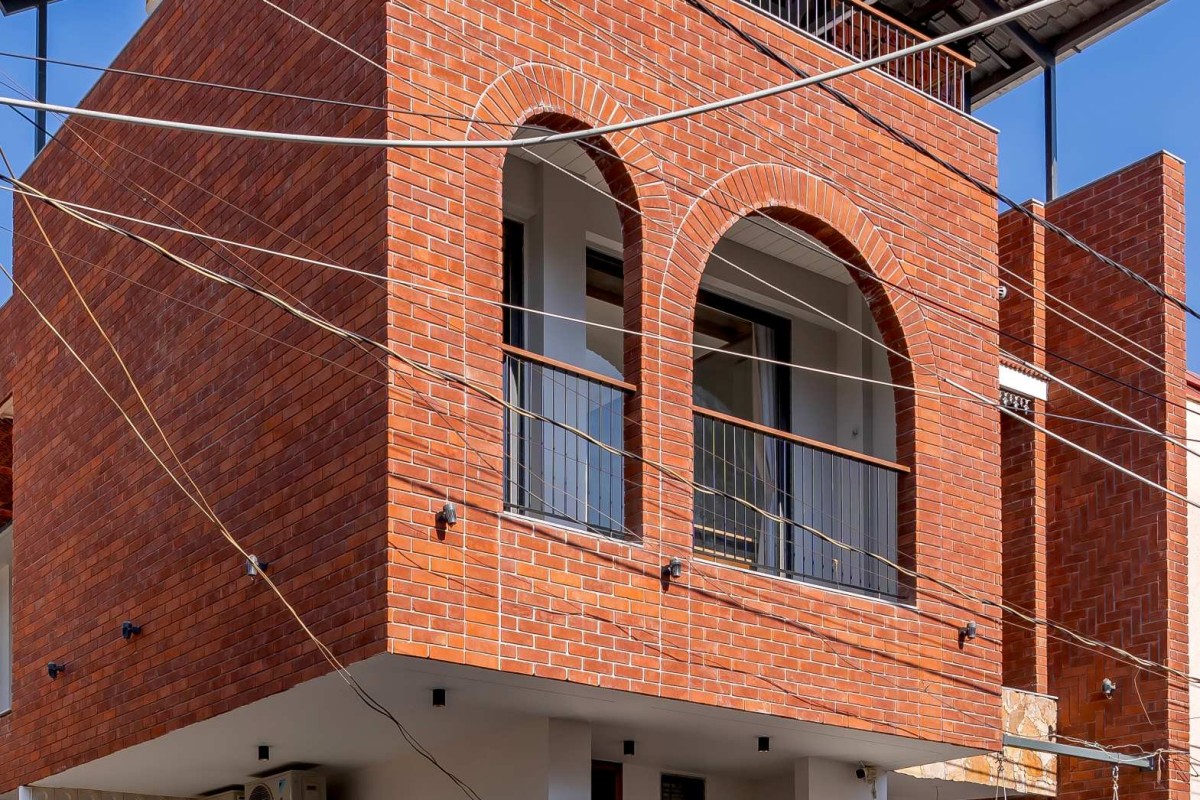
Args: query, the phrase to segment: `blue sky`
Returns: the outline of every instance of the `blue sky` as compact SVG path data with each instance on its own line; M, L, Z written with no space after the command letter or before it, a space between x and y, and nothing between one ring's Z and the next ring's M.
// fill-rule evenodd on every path
M1200 25L1200 4L1194 0L1174 0L1060 66L1060 187L1065 192L1163 148L1191 162L1200 154L1200 72L1193 67L1194 33ZM50 55L54 57L94 64L108 64L145 18L144 0L63 0L50 6ZM1000 129L1001 189L1020 200L1044 194L1040 80L1034 80L978 111L981 118ZM32 131L10 111L0 109L0 143L21 170L32 156ZM95 79L93 72L50 66L50 101L71 105L80 99ZM0 19L0 51L32 51L35 16L31 12ZM35 72L31 64L0 57L0 82L14 80L31 91ZM1189 181L1188 202L1190 222L1200 221L1200 176ZM1189 365L1200 370L1200 325L1189 326ZM1200 264L1189 271L1189 296L1200 301ZM11 195L0 192L0 223L7 227L11 220ZM0 229L0 260L8 264L12 246L8 232ZM1200 225L1190 225L1189 255L1200 253ZM0 303L11 291L0 276Z

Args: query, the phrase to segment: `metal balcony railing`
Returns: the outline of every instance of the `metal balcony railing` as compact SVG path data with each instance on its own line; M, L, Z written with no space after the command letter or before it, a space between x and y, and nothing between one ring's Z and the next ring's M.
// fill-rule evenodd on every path
M529 352L505 346L505 398L516 407L559 424L532 418L510 409L506 416L506 509L523 515L572 525L615 538L629 538L625 524L625 459L578 434L575 430L617 450L624 450L625 400L631 386Z
M892 53L928 40L926 36L879 11L861 0L744 0L748 5L813 35L858 61ZM882 65L877 69L930 96L960 110L968 111L967 75L975 65L970 59L946 47L939 47Z
M863 553L851 552L821 538L805 527L819 531L832 539L898 562L897 518L898 481L907 468L697 408L694 412L695 482L713 493L694 492L694 547L698 554L747 568L884 597L898 597L900 587L895 569Z

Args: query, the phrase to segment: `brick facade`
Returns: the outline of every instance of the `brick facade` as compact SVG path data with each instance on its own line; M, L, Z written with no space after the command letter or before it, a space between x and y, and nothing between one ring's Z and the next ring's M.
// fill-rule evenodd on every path
M650 467L637 469L630 518L641 540L625 544L502 515L502 413L479 395L399 365L390 381L376 359L244 296L188 275L134 245L39 210L184 459L229 527L259 556L320 634L349 662L382 650L973 747L999 745L1001 667L998 621L921 590L909 605L878 601L693 559L690 490ZM143 451L68 353L14 300L4 341L22 343L0 384L11 387L16 410L15 677L13 714L0 719L0 792L285 689L325 670L301 635ZM899 289L860 279L887 343L917 362L893 361L895 380L942 391L935 370L989 397L997 395L997 219L989 197L937 170L819 92L807 90L724 113L612 136L600 164L613 189L639 213L624 213L627 325L687 341L705 255L742 213L767 209ZM110 171L106 177L60 146L50 146L26 178L45 192L135 215L155 215L117 182L136 181L204 231L390 274L432 289L380 288L366 280L156 233L154 238L205 264L294 296L323 316L498 393L501 379L500 242L503 151L382 151L267 145L74 121L67 141ZM791 77L691 8L626 0L559 6L513 0L422 7L420 14L377 0L289 3L296 13L389 66L392 78L260 5L167 0L119 60L119 66L444 114L443 104L481 119L569 128L636 118ZM930 394L900 393L898 458L913 470L902 493L902 531L911 564L987 600L1001 599L1001 426L995 410ZM462 138L463 124L105 76L87 104L193 121L344 135ZM628 440L638 454L692 474L691 357L686 345L630 337L625 378L634 385ZM996 181L993 132L877 74L861 74L838 84L861 103L989 183ZM142 423L114 362L74 301L26 211L17 206L17 278ZM841 64L832 52L731 1L713 5L811 72ZM984 325L949 324L918 306L906 289L966 311ZM458 525L439 529L434 514L448 498L461 505ZM686 562L682 579L664 588L659 568L674 555ZM983 636L960 650L956 629L978 618ZM129 617L146 626L134 642L121 642L116 626ZM644 61L671 65L671 80L647 72ZM56 682L44 674L51 659L69 666Z
M1047 561L1046 544L1046 434L1006 415L1001 420L1003 523L1003 596L1007 605L1024 609L1039 618L1046 618ZM999 249L1002 284L1008 288L1000 307L1001 346L1016 359L1041 368L1046 367L1045 254L1047 231L1019 212L1010 210L999 217ZM1048 691L1047 637L1044 629L1034 628L1016 616L1008 615L1003 628L1004 684L1009 687L1044 693ZM1034 402L1028 420L1045 427L1044 403ZM1035 214L1044 214L1044 206L1033 202L1029 207Z
M1046 537L1046 615L1083 634L1126 648L1138 656L1187 671L1186 602L1186 510L1182 502L1125 477L1051 438L1046 443L1047 520ZM1185 369L1183 312L1052 234L1045 235L1045 290L1056 313L1046 315L1047 365L1055 375L1131 415L1176 437L1184 436ZM1176 158L1160 153L1049 204L1045 213L1052 220L1177 297L1184 292L1183 165ZM1145 749L1187 749L1187 686L1050 636L1048 690L1059 698L1059 734L1078 739ZM1184 452L1150 436L1053 417L1046 422L1052 431L1177 492L1186 492ZM1184 797L1188 790L1187 766L1173 756L1154 774L1122 769L1120 795L1142 798ZM1112 792L1111 768L1075 759L1059 759L1059 797L1092 798ZM1080 319L1068 304L1162 356L1153 356L1124 345L1167 372L1166 377L1063 318ZM1109 423L1125 423L1064 388L1050 384L1050 404L1056 414ZM1006 659L1006 682L1031 680L1030 662L1015 655ZM1101 682L1107 676L1119 686L1112 700L1102 697ZM1088 370L1104 371L1129 385L1123 387ZM1025 563L1031 553L1016 551L1012 563Z
M0 784L2 791L269 695L328 670L262 586L249 580L238 557L149 457L99 390L18 297L4 307L0 385L12 391L16 424L16 523L14 527L14 687L12 713L0 719ZM371 357L247 298L185 273L127 241L97 234L42 206L37 211L198 484L231 530L261 559L319 633L350 661L385 650L386 393L383 370ZM276 147L75 122L44 152L25 178L48 192L116 211L309 254L308 246L357 269L378 269L385 251L383 157L367 151ZM235 18L218 3L166 2L120 58L120 65L269 88L305 88L361 103L380 103L384 84L378 72L322 43L260 3L240 6ZM375 136L384 130L381 113L108 77L85 100L95 107L148 110L166 117ZM156 240L214 268L293 296L325 316L376 338L384 336L384 294L364 281L245 252L235 253L156 232ZM115 362L72 294L20 200L16 207L15 269L18 280L167 456ZM370 3L341 3L336 14L314 15L312 2L303 10L335 35L379 55L383 10ZM143 625L143 634L126 643L118 631L125 618ZM51 682L45 669L49 661L66 662L67 673ZM162 212L138 195L163 198ZM209 57L216 42L224 57Z

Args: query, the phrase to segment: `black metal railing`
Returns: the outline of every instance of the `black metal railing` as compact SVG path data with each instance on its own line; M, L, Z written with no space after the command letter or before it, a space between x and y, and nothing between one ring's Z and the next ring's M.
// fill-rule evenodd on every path
M811 34L859 61L893 53L928 40L926 36L876 10L860 0L744 0L751 6ZM974 65L969 59L945 47L938 47L881 65L877 69L959 110L967 110L967 75Z
M896 563L898 559L897 517L898 483L904 467L842 451L781 432L773 431L700 409L695 409L695 481L707 491L694 491L694 549L700 554L757 570L884 597L897 597L901 590L896 569L864 553L847 550L813 532Z
M510 409L506 415L506 509L535 518L563 522L616 538L626 538L624 458L595 442L620 450L624 449L625 401L629 386L510 347L505 354L505 397L508 402L543 419L534 418Z

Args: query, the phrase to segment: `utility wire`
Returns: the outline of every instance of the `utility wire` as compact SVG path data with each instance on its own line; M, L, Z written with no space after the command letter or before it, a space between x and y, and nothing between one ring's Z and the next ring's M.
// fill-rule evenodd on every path
M794 91L798 89L832 80L924 52L982 32L1059 3L1064 0L1038 0L1029 5L985 20L957 31L886 54L783 84L701 105L583 130L518 139L472 140L431 140L343 137L301 134L279 131L255 130L189 123L38 102L10 97L0 97L0 105L82 116L116 122L197 133L281 142L398 149L492 149L580 140L679 120ZM338 42L344 48L373 64L367 57ZM273 6L269 0L261 0Z
M1004 337L1025 345L1085 371L1181 409L1187 414L1200 414L1185 405L1149 392L1142 388L1057 353L1010 332L977 320L971 316L903 286L884 280L844 259L838 259L850 270L932 304L947 312L982 325ZM1151 356L1163 358L1152 350L1048 292L1044 291L1045 300L1040 300L1018 286L1010 284L1011 288L1088 334L1099 338L1111 347L1166 377L1169 382L1182 382L1179 377L1133 353L1116 343L1108 340L1046 301L1053 300L1109 333L1141 349ZM761 230L770 224L786 238L808 249L820 252L812 242L803 237L798 237L792 228L759 211L753 211L745 218ZM563 20L583 37L590 35L605 39L613 46L627 47L625 40L617 42L609 32L595 26L588 26L579 14L566 5L561 5L562 11L584 24L577 24ZM728 210L705 195L655 173L639 164L631 163L618 158L627 168L667 182L676 189L696 199L703 199L724 210ZM682 89L674 73L662 70L651 60L642 59L642 64L670 85ZM750 130L754 123L741 108L728 109L744 122L743 130ZM476 45L465 40L455 31L439 23L447 35L456 37L468 48ZM687 81L688 87L696 92L697 96L712 95L693 81ZM1032 283L1000 264L1000 270L1034 288ZM543 87L568 105L575 105L570 99L548 87ZM922 226L929 227L924 219L902 213L905 217ZM598 150L593 142L583 141L576 144L594 152ZM560 4L551 0L547 4L549 8L558 8ZM854 188L872 195L868 186ZM834 93L832 88L822 85L824 89ZM945 236L939 230L934 236ZM611 159L612 154L601 150ZM734 213L742 213L734 208Z
M367 104L358 102L221 83L108 66L104 66L8 51L0 50L0 58L4 58L31 61L102 73L106 73L208 89L213 89L348 108L375 111L397 116L408 116L435 120L465 122L484 122L480 119L456 114L436 114L405 110L387 106ZM487 124L504 125L509 123L495 120Z
M383 106L373 106L365 104L319 98L233 86L153 74L109 67L101 67L73 62L38 57L0 51L0 56L31 59L81 68L114 73L197 85L201 86L270 95L319 103L331 103L339 105L382 111L393 111ZM509 123L502 123L461 115L450 114L442 115L434 115L415 112L395 112L439 119L450 119L487 124L506 125ZM1150 349L1119 332L1090 317L1078 309L1066 304L1068 308L1094 323L1103 327L1109 332L1152 354ZM1165 370L1150 364L1143 359L1131 353L1113 342L1108 342L1113 347L1146 365L1167 375ZM1073 324L1082 327L1081 323L1075 321L1047 303L1042 303L1050 312L1062 317ZM375 66L383 67L342 44L338 42L339 46L344 47ZM1024 282L1029 283L1025 279L1000 265L1001 270ZM326 38L336 42L336 40L312 26L300 20L307 27L316 31ZM1027 296L1032 296L1018 287L1012 286L1015 290ZM294 15L279 9L290 17L297 19ZM1096 372L1074 362L1069 362L1091 371ZM769 220L777 225L782 224L768 217ZM1048 299L1058 300L1051 295L1047 294ZM1010 336L1007 332L1001 331L1001 335ZM801 243L811 246L808 242L801 240ZM95 209L89 209L101 213L106 213ZM1197 413L1191 409L1186 409L1191 413ZM277 5L269 4L278 9ZM1088 331L1092 336L1095 332ZM156 223L145 222L152 225ZM557 5L551 2L551 6ZM1131 388L1137 388L1125 384ZM25 92L26 97L30 96ZM1106 376L1114 380L1111 376Z
M395 277L347 267L334 262L317 260L205 234L59 199L64 206L182 235L194 237L333 270L361 276L387 284L459 299L470 298L491 306L657 341L676 344L711 353L730 355L727 350L673 337L585 319L532 307L470 296L465 292L442 286L425 285ZM903 391L989 407L993 407L993 402L983 402L954 393L888 381L751 354L738 354L738 358L779 367ZM1052 413L1047 411L1039 412L1050 418L1150 435L1180 446L1192 455L1200 456L1200 452L1188 449L1184 443L1192 443L1200 440L1169 436L1083 393L1085 397L1140 427L1115 425L1092 419ZM1059 382L1049 371L1017 359L1027 368ZM0 187L24 197L34 197L38 195L10 186ZM838 256L827 251L819 251L836 260ZM986 327L984 322L972 319L974 323ZM551 161L548 166L563 169ZM11 230L0 224L0 229ZM936 305L935 310L944 311Z
M406 111L387 106L383 106L212 82L127 69L116 68L1 50L0 57L33 61L105 73L109 73L167 82L287 99L383 112L396 115L494 125L507 127L512 121L489 120L460 114L433 114L426 112ZM1136 347L1143 350L1150 356L1157 356L1153 350L1106 325L1067 303L1063 303L1064 306ZM1047 310L1078 326L1082 324L1045 302ZM1001 264L1000 269L1015 279L1032 286L1029 281ZM1120 351L1134 358L1138 358L1114 343L1110 343ZM1048 291L1045 298L1062 303ZM1028 292L1012 285L1014 290L1031 297ZM606 32L598 28L592 32L598 35ZM21 92L27 99L34 99L27 92ZM563 8L563 12L574 13L570 8ZM549 2L548 7L557 7L557 3ZM571 25L577 30L582 30L578 25ZM657 65L647 64L652 68Z
M151 444L122 405L60 331L48 318L7 267L0 262L0 273L4 274L46 327L50 330L92 379L122 416L142 445L180 490L220 532L244 560L251 561L252 556L229 531L202 495L194 495L175 474ZM333 652L308 625L272 579L261 569L258 574L316 647L318 651L363 702L374 711L392 722L412 749L443 773L471 800L481 800L478 794L441 764L407 729L389 710L373 698Z
M436 378L457 384L520 416L558 427L612 454L644 463L671 479L708 496L722 497L780 524L793 526L807 532L837 548L875 560L914 580L925 580L962 599L1017 616L1029 623L1051 628L1081 644L1113 654L1144 668L1174 676L1186 681L1200 683L1200 679L1176 668L1140 657L1128 651L1081 634L1064 625L1029 613L994 599L977 597L943 579L914 570L871 551L841 541L817 529L756 506L743 498L688 480L671 467L604 442L578 429L508 402L504 398L458 374L422 364L407 357L394 348L315 317L260 289L221 275L180 257L153 242L50 201L49 204L91 226L116 233L145 245L175 263L224 285L252 293L335 335L350 338L380 349L411 368Z
M1128 267L1093 248L1062 227L1052 222L1004 194L883 120L838 90L819 82L820 86L839 102L857 113L901 143L933 161L991 197L1003 203L1013 210L1092 256L1153 292L1162 299L1181 309L1194 318L1200 320L1200 312ZM771 60L798 76L805 76L805 72L793 64L771 47L712 9L701 0L682 0L719 24Z

